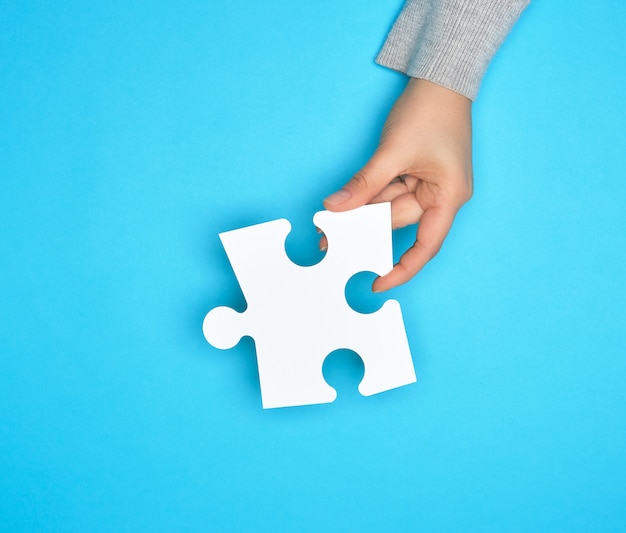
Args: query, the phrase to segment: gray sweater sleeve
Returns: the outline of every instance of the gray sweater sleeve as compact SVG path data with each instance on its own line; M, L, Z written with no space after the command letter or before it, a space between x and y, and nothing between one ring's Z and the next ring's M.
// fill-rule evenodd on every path
M412 77L429 80L475 100L482 79L490 61L527 4L530 0L407 0L376 59L378 64L400 71Z

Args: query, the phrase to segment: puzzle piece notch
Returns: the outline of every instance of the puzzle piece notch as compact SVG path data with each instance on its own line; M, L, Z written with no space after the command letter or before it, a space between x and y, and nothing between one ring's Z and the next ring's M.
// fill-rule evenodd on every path
M376 313L362 314L351 309L345 299L345 286L351 275L366 270L382 275L392 268L390 204L377 204L342 213L318 212L313 221L327 236L329 243L327 254L321 262L311 267L302 267L291 262L285 253L285 240L291 227L288 221L281 219L224 233L220 236L248 304L246 311L240 313L224 308L216 308L206 316L203 326L205 338L217 347L231 347L245 334L255 339L263 404L264 408L333 402L337 392L325 382L322 372L323 361L331 351L345 347L357 352L364 362L365 374L359 386L361 394L370 395L414 382L415 376L399 302L389 299Z

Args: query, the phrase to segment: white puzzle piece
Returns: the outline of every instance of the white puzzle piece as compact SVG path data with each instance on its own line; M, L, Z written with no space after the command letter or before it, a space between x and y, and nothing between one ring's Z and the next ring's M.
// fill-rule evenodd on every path
M364 376L358 388L361 394L367 396L415 382L416 378L399 303L389 299L376 313L364 314L353 310L346 301L345 288L348 280L357 273L368 270L383 276L393 267L390 203L365 206L351 211L338 213L323 211L314 214L314 224L323 231L329 241L326 256L316 265L305 267L294 264L285 252L285 240L291 229L290 222L282 219L221 233L220 237L247 302L247 309L241 314L228 307L218 307L207 313L203 323L203 333L209 343L220 349L230 349L244 336L251 336L255 341L263 407L272 408L333 402L337 392L325 382L322 371L323 362L329 353L342 348L352 349L362 358L365 368Z

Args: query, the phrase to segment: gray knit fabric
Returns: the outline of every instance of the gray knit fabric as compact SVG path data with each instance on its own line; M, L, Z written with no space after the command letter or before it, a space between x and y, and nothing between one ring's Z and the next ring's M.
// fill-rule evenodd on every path
M453 90L475 100L482 79L489 62L530 0L407 0L376 60L379 64L402 72L412 77L428 80Z

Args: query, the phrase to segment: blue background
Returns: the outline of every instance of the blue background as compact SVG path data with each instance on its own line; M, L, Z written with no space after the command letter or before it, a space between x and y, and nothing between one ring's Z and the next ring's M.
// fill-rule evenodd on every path
M3 0L0 9L0 529L4 531L563 531L618 530L624 527L626 496L626 106L622 91L626 83L626 4L617 0L598 3L537 1L528 9L493 62L474 108L476 192L460 213L441 253L413 282L390 293L402 303L419 383L366 399L356 392L364 367L355 355L343 352L329 357L323 371L340 396L332 405L262 411L253 342L247 339L227 353L211 348L200 334L203 315L216 305L246 306L217 236L220 231L284 216L295 225L287 247L295 260L307 265L318 260L311 218L323 198L350 177L371 155L385 116L406 78L373 64L373 57L401 6L401 1L143 2L94 1L22 2ZM359 304L374 310L383 299L363 294L372 277L363 276L352 291ZM412 229L395 234L397 251L411 243Z

